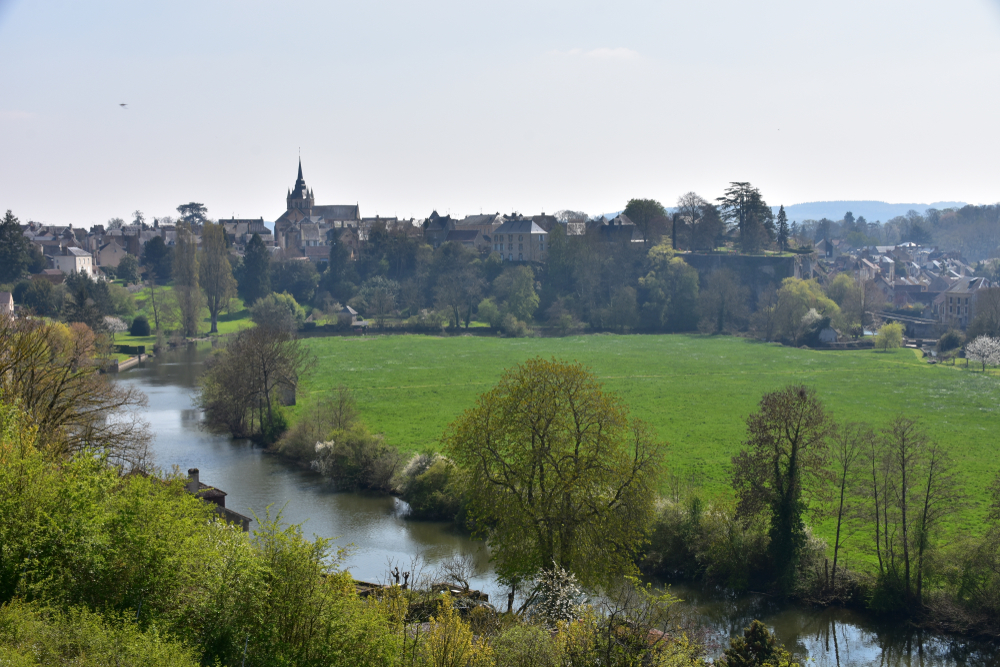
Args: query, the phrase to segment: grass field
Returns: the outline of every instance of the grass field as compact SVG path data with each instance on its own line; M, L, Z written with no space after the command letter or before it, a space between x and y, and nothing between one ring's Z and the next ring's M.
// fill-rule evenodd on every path
M927 365L913 350L902 349L886 353L870 351L809 351L737 338L675 335L641 336L594 335L562 338L509 339L474 337L438 337L410 335L307 339L305 343L316 359L295 414L305 411L341 382L355 392L364 421L403 451L435 448L447 424L475 401L476 396L494 384L505 369L534 355L582 361L629 404L633 415L649 422L669 444L669 471L713 492L724 489L729 461L744 437L744 420L765 392L796 382L813 386L835 419L883 425L898 413L919 417L929 434L950 447L968 491L982 501L983 489L1000 466L996 448L1000 380L960 368ZM982 510L981 506L963 514L956 524L979 533Z

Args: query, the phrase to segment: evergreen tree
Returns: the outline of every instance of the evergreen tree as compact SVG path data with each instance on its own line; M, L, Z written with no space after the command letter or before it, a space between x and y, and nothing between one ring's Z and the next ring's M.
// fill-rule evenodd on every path
M21 278L27 273L31 258L31 243L23 234L17 217L8 209L0 224L0 283L13 282Z
M783 205L781 205L777 216L777 240L780 251L785 251L788 249L789 229L786 212L784 210Z
M271 293L270 267L270 254L259 235L255 233L248 244L244 258L237 279L237 290L239 295L244 301L247 307L252 306L257 300L266 296Z

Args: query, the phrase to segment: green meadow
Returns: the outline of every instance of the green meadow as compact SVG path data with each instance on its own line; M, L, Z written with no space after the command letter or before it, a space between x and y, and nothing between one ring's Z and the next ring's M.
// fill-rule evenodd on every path
M1000 379L960 368L929 365L912 350L901 349L886 353L871 351L817 351L785 347L740 338L687 335L595 335L561 338L506 339L464 336L450 337L400 335L309 339L304 342L316 359L293 415L303 414L340 383L354 391L364 421L404 452L436 448L446 426L498 380L504 370L534 355L582 362L629 405L633 415L650 423L669 445L668 473L712 493L725 490L729 463L744 437L744 421L764 393L797 382L814 387L837 421L865 421L880 427L899 413L918 418L931 436L949 446L968 492L979 501L977 508L964 513L958 522L977 532L987 485L1000 467L996 444Z

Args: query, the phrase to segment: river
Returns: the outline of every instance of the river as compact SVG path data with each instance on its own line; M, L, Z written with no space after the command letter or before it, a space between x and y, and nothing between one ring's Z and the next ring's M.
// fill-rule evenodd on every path
M287 463L247 443L203 430L202 417L194 402L198 379L209 351L192 347L164 353L117 377L116 381L139 387L150 399L145 417L152 427L156 465L165 470L199 468L201 481L227 492L226 507L248 515L280 512L284 522L301 523L306 534L336 539L335 545L349 548L344 564L357 580L384 581L390 563L408 571L415 558L426 573L454 555L470 555L484 572L472 584L501 600L489 574L488 555L482 544L450 529L446 524L405 520L406 503L390 497L337 491L331 483L312 472ZM803 665L854 667L874 665L890 667L1000 665L1000 649L996 645L922 632L909 627L876 622L864 615L839 608L817 609L777 602L763 596L727 596L690 587L674 586L671 591L686 601L680 605L685 616L706 627L718 646L756 617L765 622Z

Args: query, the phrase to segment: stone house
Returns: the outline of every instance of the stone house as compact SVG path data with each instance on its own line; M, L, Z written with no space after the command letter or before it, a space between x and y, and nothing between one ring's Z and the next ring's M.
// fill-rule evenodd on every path
M95 264L91 253L76 247L64 247L61 252L53 255L50 258L53 268L57 269L65 274L78 273L86 273L95 278L101 275Z
M968 324L975 319L977 298L980 292L990 287L990 280L980 277L964 277L959 279L935 299L933 305L933 313L938 321L944 324L955 323L963 330L967 328Z
M122 258L127 254L126 250L113 238L101 246L97 251L95 258L97 266L117 267Z
M516 219L506 221L496 229L491 240L493 250L501 254L503 261L517 261L544 262L547 257L547 239L548 233L536 223L529 219Z

